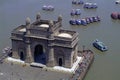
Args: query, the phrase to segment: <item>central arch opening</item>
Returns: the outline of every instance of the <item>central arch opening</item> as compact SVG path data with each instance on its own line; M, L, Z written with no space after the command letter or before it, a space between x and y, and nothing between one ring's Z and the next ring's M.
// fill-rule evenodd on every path
M46 64L46 56L43 50L43 46L41 45L37 45L35 46L34 55L34 62L39 63Z

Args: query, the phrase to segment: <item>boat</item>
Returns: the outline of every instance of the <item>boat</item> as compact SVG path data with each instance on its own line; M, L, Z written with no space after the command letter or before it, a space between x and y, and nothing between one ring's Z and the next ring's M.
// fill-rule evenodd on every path
M92 17L87 18L89 19L90 23L93 23L94 22Z
M77 5L81 4L85 4L84 3L82 0L78 1L77 0L73 0L72 3L73 4Z
M94 47L101 51L107 51L108 49L108 47L102 42L97 39L95 41L94 39L93 45Z
M54 9L55 8L51 5L46 6L48 5L44 5L42 8L43 10L48 11L53 11Z
M94 22L97 22L98 20L98 18L94 16L95 17L92 17Z
M72 19L68 22L72 25L76 25L76 20L74 19Z
M84 8L91 9L96 9L98 7L96 3L85 3L84 6Z
M120 13L118 13L118 18L120 21Z
M80 9L72 9L70 14L72 15L70 16L78 15L82 14L81 13Z
M97 20L100 21L101 20L99 16L96 16Z
M79 19L77 19L76 22L77 25L81 25L81 20Z
M85 26L87 25L87 23L86 19L82 18L84 19L81 19L81 24Z
M88 25L90 22L90 21L88 17L86 18L85 18Z
M72 9L70 14L72 15L70 16L74 16L76 11L74 10L76 9Z
M84 1L80 0L79 2L78 0L78 4L84 4Z
M74 0L72 2L72 4L77 4L77 2L78 1Z
M111 18L114 19L118 19L118 12L115 12L111 13Z
M81 14L81 10L80 9L76 9L75 15L80 15Z
M120 4L120 0L116 0L115 2L116 4Z
M111 18L114 19L120 19L120 13L118 12L114 12L112 13L111 14Z

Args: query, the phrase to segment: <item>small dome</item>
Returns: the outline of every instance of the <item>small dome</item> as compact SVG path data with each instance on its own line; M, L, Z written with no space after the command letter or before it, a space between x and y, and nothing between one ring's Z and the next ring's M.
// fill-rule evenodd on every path
M22 32L26 32L26 28L23 28L18 31Z
M40 13L39 11L36 15L36 19L40 19L41 15L40 17Z
M53 21L51 19L49 22L50 25L53 25Z
M42 24L38 27L42 27L47 28L50 26L47 24Z
M58 21L62 21L62 15L59 15L58 17Z
M26 26L28 23L29 25L31 21L29 17L27 17L26 20Z
M72 36L70 34L66 33L61 33L57 36L61 37L72 38Z

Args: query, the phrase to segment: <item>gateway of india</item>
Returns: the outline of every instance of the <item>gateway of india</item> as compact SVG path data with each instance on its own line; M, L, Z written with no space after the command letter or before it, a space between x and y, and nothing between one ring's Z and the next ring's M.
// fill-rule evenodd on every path
M14 29L11 34L12 48L12 57L21 60L26 62L24 63L33 63L31 62L39 63L43 64L49 67L58 66L67 67L65 68L70 68L72 67L74 62L77 60L78 48L78 33L74 31L67 30L61 29L62 25L62 16L58 16L58 18L56 21L50 20L43 20L42 21L41 16L39 12L36 16L36 21L32 23L31 22L30 18L27 18L25 24L26 25L21 25Z

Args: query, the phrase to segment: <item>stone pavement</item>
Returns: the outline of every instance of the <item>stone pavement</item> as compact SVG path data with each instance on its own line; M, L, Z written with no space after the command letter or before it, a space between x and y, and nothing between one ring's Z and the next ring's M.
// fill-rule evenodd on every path
M63 73L60 72L48 71L44 69L40 68L32 67L24 65L14 64L10 62L3 62L5 63L1 63L0 66L0 80L69 80L69 79L72 74L66 73L63 72Z

